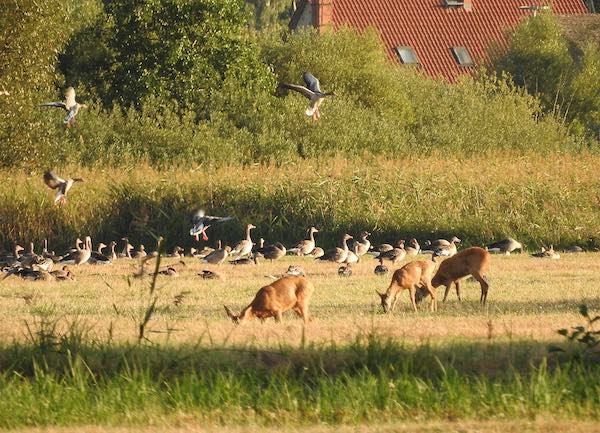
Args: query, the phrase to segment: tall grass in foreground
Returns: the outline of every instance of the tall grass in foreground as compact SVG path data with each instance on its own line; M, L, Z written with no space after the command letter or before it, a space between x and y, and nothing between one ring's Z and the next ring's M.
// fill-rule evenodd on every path
M193 169L175 168L159 171L143 166L114 169L65 167L56 172L83 175L87 182L75 186L69 194L70 203L64 207L52 207L52 192L43 185L40 172L28 174L1 172L10 188L0 189L0 245L11 249L14 242L39 242L48 237L52 249L58 250L84 234L91 234L95 239L107 241L127 236L135 243L141 242L151 247L156 242L150 233L165 236L165 246L169 249L178 244L185 247L195 244L189 233L189 218L192 209L200 206L217 215L233 215L237 220L209 229L210 238L232 243L242 238L244 224L251 222L258 226L253 236L265 238L267 242L292 242L302 238L309 226L314 225L321 230L317 237L319 245L327 247L337 243L341 234L366 229L373 232L374 241L392 241L416 237L420 240L458 234L466 244L480 244L499 237L513 236L534 248L542 244L561 246L577 243L588 248L599 247L600 217L597 194L600 184L595 168L600 164L600 157L591 154L559 155L549 158L534 154L526 155L504 152L484 157L459 157L440 154L426 157L407 157L393 160L371 157L360 159L323 158L280 167L260 166Z
M528 418L550 413L557 417L596 419L600 416L600 365L594 362L568 361L543 356L544 348L533 343L513 344L451 344L437 347L423 346L410 348L370 335L344 347L328 346L288 347L267 351L247 347L183 346L131 346L89 341L74 332L49 341L47 332L26 345L6 345L0 348L0 394L0 427L16 427L30 425L129 424L145 425L168 422L179 418L230 425L251 423L279 425L283 424L380 422L403 419L479 419Z

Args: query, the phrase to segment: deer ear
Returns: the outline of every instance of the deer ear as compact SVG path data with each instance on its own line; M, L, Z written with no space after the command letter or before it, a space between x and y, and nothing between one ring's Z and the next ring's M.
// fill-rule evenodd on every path
M236 322L237 316L236 317L228 307L224 305L225 310L227 315L232 321Z

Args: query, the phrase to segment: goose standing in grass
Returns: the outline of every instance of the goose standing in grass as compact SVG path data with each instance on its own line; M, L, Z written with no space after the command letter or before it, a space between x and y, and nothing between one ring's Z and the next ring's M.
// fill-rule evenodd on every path
M371 242L366 238L372 234L366 231L362 231L359 235L358 240L355 240L353 244L353 250L356 255L360 257L366 254L370 250L371 246Z
M62 204L66 204L66 194L71 188L75 182L84 182L84 178L67 178L66 180L59 177L51 171L46 171L43 176L44 181L47 186L52 189L56 190L56 196L55 194L54 204L58 204L59 202Z
M147 256L147 252L145 250L145 246L142 244L140 244L138 251L135 252L132 256L132 257L136 259L143 258Z
M574 245L565 249L565 252L568 253L581 253L585 251L582 247L575 245Z
M277 241L275 244L264 247L257 249L257 252L261 254L264 258L270 260L270 261L277 260L286 255L286 249L284 245Z
M321 257L325 254L325 251L320 247L315 247L308 255L316 259L320 258Z
M65 102L53 102L43 103L39 106L60 108L64 109L67 113L63 121L66 128L70 128L75 123L75 119L80 109L87 108L87 104L80 104L76 102L75 95L75 91L73 87L68 87L65 93Z
M202 259L202 263L216 264L220 264L224 262L229 256L231 251L231 247L225 246L224 248L220 248L215 250Z
M0 256L0 266L12 266L18 262L21 256L21 252L25 250L24 249L21 245L16 244L14 249L12 253L6 253Z
M308 232L310 237L299 242L290 249L288 251L299 256L310 255L315 248L315 243L314 234L319 232L315 227L311 227Z
M487 251L492 252L501 253L506 255L510 255L510 253L518 249L522 252L523 250L523 245L519 242L512 238L507 238L502 240L495 242L487 246Z
M347 243L348 239L349 240L353 238L348 234L344 234L341 241L341 247L337 247L327 251L323 256L317 258L318 260L329 261L337 263L343 263L347 258L349 249Z
M457 253L457 244L461 242L461 240L455 236L447 244L440 241L448 242L444 240L439 240L432 242L433 253L437 256L451 257Z
M320 86L319 80L315 76L308 72L304 72L303 77L306 86L286 83L281 83L280 86L281 87L298 92L309 100L309 104L305 112L307 116L312 116L313 120L317 120L321 117L319 109L326 96L336 96L335 92L322 92Z
M111 251L110 256L111 260L117 260L118 257L115 250L117 244L114 240L109 243L109 247Z
M192 215L192 222L193 226L190 230L190 235L195 237L196 241L199 241L199 235L201 234L204 241L208 241L208 236L206 235L206 231L210 226L214 224L224 222L233 219L233 217L222 217L212 216L206 215L204 210L200 209L194 211Z
M131 252L134 248L134 246L129 242L128 238L122 238L125 242L124 248L123 248L122 252L118 254L119 259L120 258L126 258L131 259L132 257Z
M395 248L391 250L385 252L378 256L378 258L391 261L394 264L401 261L406 257L407 253L404 247L404 240L400 240Z
M102 250L108 246L103 243L99 243L99 244L96 251L92 251L90 257L88 261L90 264L94 264L105 265L112 263L111 262L109 258L103 254Z
M405 250L408 256L416 256L422 251L418 242L415 238L411 238L409 242L408 246L405 247Z
M75 243L75 251L68 254L59 261L59 263L64 264L74 264L78 266L87 262L91 255L91 239L88 237L86 237L84 246L82 249L79 245L83 243L78 237Z
M250 235L250 231L257 227L252 224L248 224L246 227L246 238L235 245L231 250L231 255L236 258L240 258L250 254L253 247L253 243Z

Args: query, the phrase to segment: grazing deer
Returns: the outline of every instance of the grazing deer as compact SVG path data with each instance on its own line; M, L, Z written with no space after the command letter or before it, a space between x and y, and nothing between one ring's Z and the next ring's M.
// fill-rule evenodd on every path
M256 318L263 321L270 317L274 317L277 322L281 321L283 313L291 309L307 323L309 321L308 308L309 301L314 288L311 282L305 276L288 276L279 279L270 284L259 289L252 302L238 315L234 315L226 305L224 307L228 316L234 323L238 324L245 320Z
M435 288L442 285L446 285L443 301L445 301L449 292L452 283L454 283L458 299L461 301L460 294L460 280L466 276L471 275L480 283L481 289L481 293L480 302L485 305L489 286L484 276L489 266L491 258L491 254L483 248L477 247L470 247L443 261L440 265L435 275L431 281L432 286ZM421 291L419 295L419 300L427 295L426 291Z
M414 311L417 311L415 296L417 289L420 285L432 296L431 307L431 311L437 310L437 303L435 290L431 283L431 279L436 266L433 261L414 261L407 264L394 272L390 285L385 293L380 293L376 291L381 299L381 304L385 313L394 310L397 302L399 292L405 289L409 290L411 301Z

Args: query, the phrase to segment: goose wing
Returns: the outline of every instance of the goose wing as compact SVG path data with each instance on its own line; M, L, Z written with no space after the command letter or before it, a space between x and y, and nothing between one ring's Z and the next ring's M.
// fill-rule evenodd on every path
M312 99L315 94L315 92L303 86L299 85L292 84L286 83L282 83L281 82L280 87L286 88L297 92L309 99Z
M322 93L320 88L320 84L318 79L315 76L308 72L303 73L303 78L305 82L307 87L312 91L316 93Z
M61 108L68 111L67 106L62 102L49 102L40 104L38 105L40 106L52 107Z
M45 184L49 187L49 188L54 189L58 188L64 185L66 182L65 180L59 177L51 171L46 171L43 176Z

